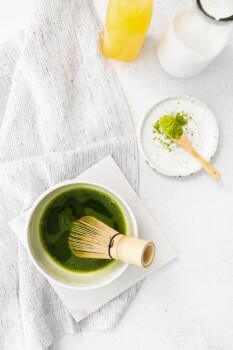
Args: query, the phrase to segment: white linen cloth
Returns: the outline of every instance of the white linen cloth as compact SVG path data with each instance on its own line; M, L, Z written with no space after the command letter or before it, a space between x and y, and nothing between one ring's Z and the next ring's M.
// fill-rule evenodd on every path
M136 141L128 107L117 80L107 61L100 53L100 33L102 29L96 16L91 0L41 0L35 2L30 24L23 37L3 45L0 51L0 231L0 350L15 349L47 349L54 339L65 334L70 334L86 329L106 329L114 325L136 292L137 286L132 288L78 324L73 319L47 281L32 265L25 250L11 231L7 223L15 217L30 207L37 197L50 186L67 179L74 177L110 153L136 190L138 183L138 165Z

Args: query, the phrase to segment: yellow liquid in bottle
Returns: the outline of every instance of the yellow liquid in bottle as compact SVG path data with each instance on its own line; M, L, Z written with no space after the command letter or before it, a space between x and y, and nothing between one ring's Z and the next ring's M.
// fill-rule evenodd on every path
M138 56L140 52L144 39L149 27L153 10L153 0L110 0L108 6L103 44L103 53L108 57L116 60L128 62L135 60Z

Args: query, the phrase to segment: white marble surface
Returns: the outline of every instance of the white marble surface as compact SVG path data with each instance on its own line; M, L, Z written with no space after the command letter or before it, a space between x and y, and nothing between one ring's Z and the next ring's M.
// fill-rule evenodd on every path
M158 174L148 167L142 159L140 163L140 197L174 246L179 256L173 263L166 266L147 279L133 302L121 320L111 331L101 332L81 333L75 337L67 336L50 347L54 350L87 349L118 350L119 348L131 350L139 349L182 350L232 350L233 338L233 228L233 161L232 157L233 143L233 38L222 53L204 73L197 77L186 81L173 78L163 72L157 61L156 52L157 42L174 7L181 0L154 0L154 14L151 26L139 59L135 63L126 64L115 62L113 64L120 80L131 110L135 128L144 114L157 100L169 94L183 93L192 95L204 101L214 113L219 124L220 132L219 147L213 162L223 176L221 182L215 182L202 171L195 175L183 179L171 178ZM98 9L103 18L107 0L95 0ZM0 1L0 33L2 28L2 7L7 1ZM13 22L4 20L5 26L14 27ZM12 6L19 6L24 0L16 0Z

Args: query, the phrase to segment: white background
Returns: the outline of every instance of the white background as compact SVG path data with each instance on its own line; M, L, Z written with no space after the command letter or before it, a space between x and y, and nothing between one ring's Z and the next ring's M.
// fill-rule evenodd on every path
M213 163L223 176L220 182L215 181L202 171L195 175L183 179L166 177L155 172L147 166L142 158L140 158L140 196L147 207L175 248L178 254L178 259L161 269L146 280L138 294L120 321L112 330L104 332L86 332L73 336L67 336L52 346L52 350L85 349L98 349L107 350L130 349L189 350L233 350L233 166L233 36L221 55L198 77L185 81L169 77L159 66L156 55L156 46L168 19L179 0L154 0L154 13L150 29L138 61L128 64L112 62L117 73L128 101L136 129L142 117L157 100L167 95L179 93L192 95L204 101L215 115L220 127L220 144ZM7 39L15 32L26 25L28 17L29 0L0 0L0 41ZM99 14L103 19L107 0L94 0Z

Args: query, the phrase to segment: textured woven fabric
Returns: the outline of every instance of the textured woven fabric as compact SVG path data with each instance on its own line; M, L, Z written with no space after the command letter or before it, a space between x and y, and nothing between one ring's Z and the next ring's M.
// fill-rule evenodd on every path
M134 132L127 105L117 80L107 61L100 53L99 42L101 28L90 0L39 0L35 4L30 24L24 36L3 46L0 50L0 211L0 344L0 350L15 349L46 349L57 337L86 329L106 329L114 325L136 292L137 287L132 288L78 324L73 319L48 282L32 265L24 249L9 228L7 223L32 205L35 199L50 186L67 179L73 178L104 157L111 154L136 190L138 182L138 169L137 150Z

